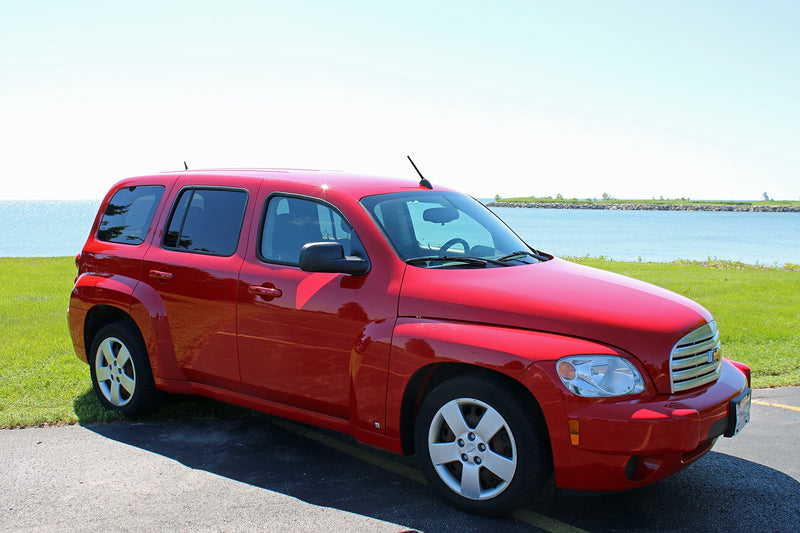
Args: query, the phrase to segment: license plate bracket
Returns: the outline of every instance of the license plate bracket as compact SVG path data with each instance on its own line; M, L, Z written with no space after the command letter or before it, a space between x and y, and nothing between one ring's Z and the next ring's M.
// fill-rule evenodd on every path
M724 437L732 437L738 434L750 420L751 402L751 389L746 388L743 392L730 401L729 422Z

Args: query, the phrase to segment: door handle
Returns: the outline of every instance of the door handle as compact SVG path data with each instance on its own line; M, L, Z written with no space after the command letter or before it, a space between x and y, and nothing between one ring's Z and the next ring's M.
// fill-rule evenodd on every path
M248 292L254 295L259 296L270 299L280 297L282 296L282 291L274 286L260 286L252 285L248 287Z
M156 270L149 270L149 276L160 281L168 281L174 278L172 273Z

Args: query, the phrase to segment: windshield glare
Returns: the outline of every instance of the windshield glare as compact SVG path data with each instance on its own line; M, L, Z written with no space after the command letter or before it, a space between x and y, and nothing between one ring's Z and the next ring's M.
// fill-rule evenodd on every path
M364 197L361 202L381 229L401 259L405 261L421 258L445 257L450 258L468 257L495 260L503 258L520 251L530 252L529 247L489 210L471 197L460 193L441 191L416 191L405 193L394 193ZM523 254L513 257L511 264L538 262L536 258ZM437 266L432 263L423 266Z

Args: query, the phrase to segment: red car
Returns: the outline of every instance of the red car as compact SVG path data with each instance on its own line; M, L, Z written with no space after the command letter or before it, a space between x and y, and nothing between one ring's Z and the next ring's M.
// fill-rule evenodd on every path
M271 169L241 169L175 172L127 179L117 183L105 197L81 255L68 313L71 335L78 357L88 362L97 396L104 406L134 417L155 409L161 391L205 396L346 433L367 444L402 454L417 453L425 477L453 505L478 514L506 514L536 495L552 473L557 486L570 489L617 490L642 486L671 475L709 451L718 437L735 435L748 421L750 408L749 367L721 358L718 328L710 312L689 299L637 280L569 263L528 246L490 211L469 196L427 183L330 172Z

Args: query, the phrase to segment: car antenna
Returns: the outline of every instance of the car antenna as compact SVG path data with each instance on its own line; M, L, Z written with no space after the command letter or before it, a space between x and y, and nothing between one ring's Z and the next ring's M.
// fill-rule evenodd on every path
M421 179L419 185L426 188L430 189L434 189L433 188L431 184L421 173L408 154L407 157L410 162Z
M188 170L188 166L185 160L184 163L185 170Z

